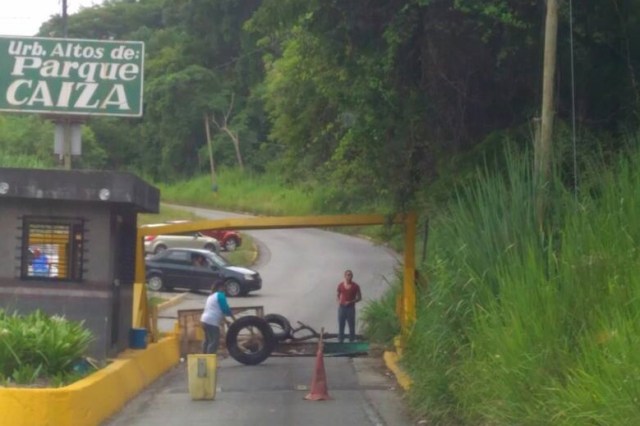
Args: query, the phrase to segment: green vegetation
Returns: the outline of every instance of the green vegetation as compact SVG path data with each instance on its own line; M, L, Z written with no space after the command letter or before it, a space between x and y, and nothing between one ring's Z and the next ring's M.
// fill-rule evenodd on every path
M585 180L578 196L564 190L558 179L552 189L553 205L546 227L541 230L535 218L533 199L534 192L528 159L510 157L508 170L501 174L490 172L478 173L476 184L468 186L435 218L429 243L431 258L421 267L428 269L429 287L420 292L417 322L409 340L403 363L416 383L409 393L413 411L440 424L597 424L620 425L634 423L640 418L638 407L638 319L640 315L640 290L638 246L640 229L637 219L640 209L640 156L637 152L607 167L602 163L593 172L594 180Z
M254 264L258 255L258 249L254 240L251 236L245 233L241 233L242 238L243 240L242 245L232 252L221 252L221 255L234 265L250 267Z
M194 220L198 218L195 214L183 210L167 207L162 205L158 214L138 214L138 226L158 223L162 223L173 220Z
M367 303L363 309L361 320L362 320L364 328L363 333L370 342L380 344L384 346L389 350L393 350L392 343L394 338L400 334L400 326L396 312L396 303L400 294L401 285L399 280L378 300L374 300Z
M216 170L233 169L238 179L248 182L239 194L222 193L229 180L217 182L224 204L235 211L252 211L255 199L269 215L308 209L321 212L392 211L420 208L426 194L447 190L440 178L448 183L457 179L447 174L464 172L457 160L481 153L487 141L503 141L506 134L527 144L539 106L544 2L489 0L403 0L392 2L310 2L306 0L202 0L186 3L176 0L112 0L68 16L68 38L137 40L145 42L144 117L137 119L90 117L83 127L83 156L74 159L74 167L133 171L151 181L170 183L202 179L196 190L209 199L212 184L207 178L213 157ZM575 99L580 158L597 144L606 153L619 151L622 138L637 129L640 105L637 59L640 55L640 3L593 0L569 11L569 2L560 2L555 123L569 129ZM25 154L47 168L60 163L52 153L54 125L48 120L3 113L0 117L0 164L19 165L11 159ZM63 22L58 15L42 25L39 34L49 37L62 36ZM255 181L272 188L272 192L251 193ZM315 195L299 198L289 191L292 186ZM570 19L575 37L568 37ZM208 146L206 121L211 138ZM187 185L177 190L195 190Z
M89 331L80 323L67 320L59 316L47 316L41 311L35 311L28 315L8 314L0 309L0 382L7 386L62 386L70 383L94 370L83 358L93 337Z
M155 184L160 188L163 202L187 203L190 205L215 208L229 211L266 214L270 215L299 214L306 214L314 210L312 191L306 193L300 188L293 185L284 185L282 180L275 174L263 174L243 173L233 168L223 168L217 171L217 179L218 191L211 191L211 176L203 175L190 179L169 184L161 183Z

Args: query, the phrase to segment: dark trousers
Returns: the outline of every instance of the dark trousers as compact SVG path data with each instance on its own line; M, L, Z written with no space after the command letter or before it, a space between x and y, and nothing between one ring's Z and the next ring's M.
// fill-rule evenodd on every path
M204 334L205 338L203 344L203 348L202 350L204 354L216 354L218 348L220 337L220 327L216 326L205 323L201 323L204 330Z
M348 324L349 328L349 341L355 341L355 306L353 303L352 305L346 306L340 305L338 312L338 319L339 331L338 336L339 342L343 342L344 338L345 324Z

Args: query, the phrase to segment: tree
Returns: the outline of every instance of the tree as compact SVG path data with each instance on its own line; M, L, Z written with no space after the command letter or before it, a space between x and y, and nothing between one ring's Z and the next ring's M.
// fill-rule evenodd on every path
M211 114L211 119L218 129L227 135L231 140L234 147L239 168L244 171L244 166L240 149L240 141L238 132L231 129L230 126L231 121L230 117L234 108L235 95L231 93L229 104L226 112L220 114L218 119L215 112Z

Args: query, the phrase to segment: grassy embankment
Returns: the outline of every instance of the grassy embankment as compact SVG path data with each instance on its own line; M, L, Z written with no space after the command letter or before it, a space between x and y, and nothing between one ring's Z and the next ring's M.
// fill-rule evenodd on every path
M512 160L510 169L501 175L479 175L476 185L467 188L434 220L429 251L429 288L420 290L418 320L407 347L404 365L416 383L410 393L410 403L414 410L439 424L544 425L623 425L640 423L640 351L640 287L638 246L640 239L640 155L636 154L612 166L594 168L591 178L584 177L579 195L567 192L557 180L550 186L550 211L542 232L535 216L534 193L528 162Z

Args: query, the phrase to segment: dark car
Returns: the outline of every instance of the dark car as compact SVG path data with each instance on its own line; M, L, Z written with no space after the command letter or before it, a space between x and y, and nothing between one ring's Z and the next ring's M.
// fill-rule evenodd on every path
M201 249L177 248L170 248L145 259L147 288L154 291L169 290L176 288L186 288L192 290L198 290L209 291L214 283L220 281L225 282L225 291L228 296L232 297L245 295L250 292L261 289L262 285L262 279L258 272L247 268L232 265L225 259L216 253Z

